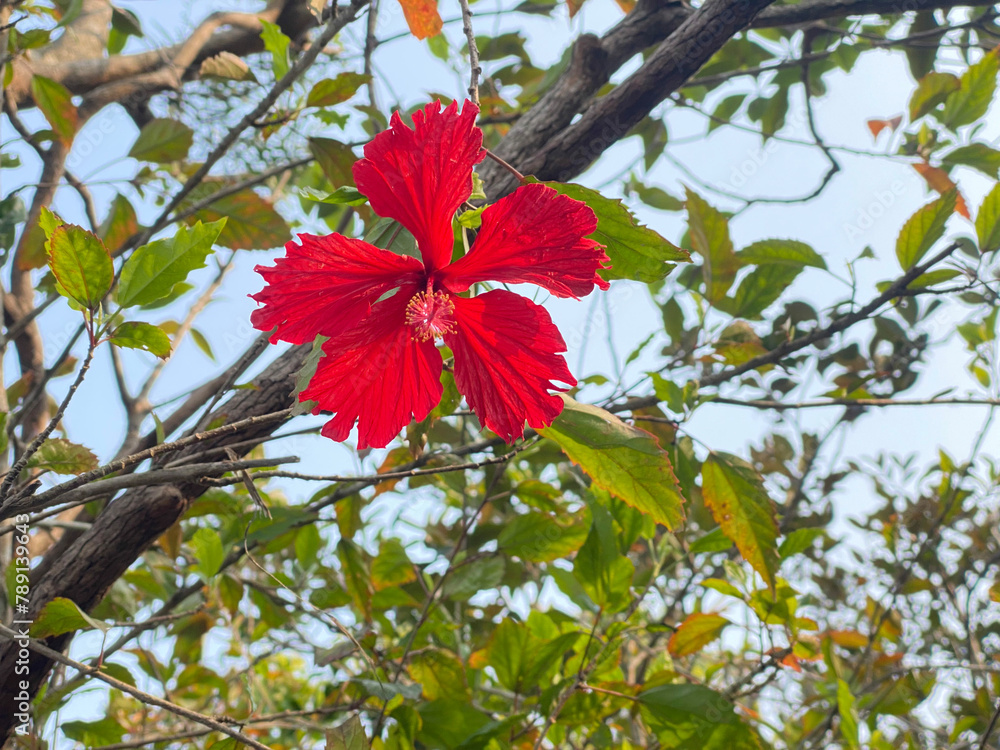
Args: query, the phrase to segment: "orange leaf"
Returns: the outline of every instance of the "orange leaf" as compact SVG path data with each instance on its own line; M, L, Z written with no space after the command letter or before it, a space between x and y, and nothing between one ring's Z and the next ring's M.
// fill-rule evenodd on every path
M946 171L940 168L932 166L926 163L917 163L912 166L925 180L930 188L941 194L957 187ZM966 202L959 191L956 200L955 211L967 219L971 218Z
M833 630L828 632L828 634L832 641L838 645L847 648L859 649L864 648L868 645L869 638L860 632L852 630Z
M581 8L585 1L586 0L567 0L568 9L570 18L573 18L576 14Z
M381 474L393 472L400 466L408 462L411 458L408 449L400 447L390 451L381 465L377 468L377 473ZM381 494L392 491L401 480L397 478L384 481L377 484L374 498Z
M422 40L440 33L442 26L442 20L437 8L437 0L399 0L401 5L409 28L415 37Z
M718 614L700 613L694 613L687 617L670 638L668 644L668 650L670 654L676 657L686 656L697 652L720 636L722 630L730 623L727 619Z
M789 653L780 660L780 664L795 671L800 673L803 671L799 664L799 658L793 653Z
M637 0L616 0L616 2L623 12L627 14L633 10L637 4Z
M898 127L903 119L900 115L890 119L869 119L866 123L873 137L876 138L883 130L888 129L893 133Z

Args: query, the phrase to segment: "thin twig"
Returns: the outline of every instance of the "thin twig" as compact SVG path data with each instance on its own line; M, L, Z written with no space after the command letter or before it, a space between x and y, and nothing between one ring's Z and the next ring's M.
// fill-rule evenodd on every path
M140 690L129 684L111 677L95 668L65 656L60 652L50 648L41 641L21 634L0 624L0 636L7 640L26 646L31 650L50 660L74 668L80 672L104 682L114 688L132 696L144 704L158 707L207 727L217 732L223 733L256 750L272 750L266 746L240 732L212 718Z
M470 9L468 0L459 0L462 12L463 28L467 40L470 65L470 83L468 92L474 104L479 107L480 103L479 94L479 77L482 71L479 58L479 53L472 24L472 13Z

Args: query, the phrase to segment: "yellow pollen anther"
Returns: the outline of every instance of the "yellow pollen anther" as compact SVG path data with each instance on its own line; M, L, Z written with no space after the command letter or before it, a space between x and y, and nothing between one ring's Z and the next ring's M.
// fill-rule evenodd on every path
M406 324L414 328L414 338L421 341L427 341L454 332L455 324L452 315L454 311L454 304L448 295L443 292L422 292L417 294L411 299L406 308L405 319Z

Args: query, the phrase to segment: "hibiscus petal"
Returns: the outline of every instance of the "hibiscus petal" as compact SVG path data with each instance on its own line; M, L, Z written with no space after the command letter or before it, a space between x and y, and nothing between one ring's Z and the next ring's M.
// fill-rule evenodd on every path
M564 401L549 392L566 390L554 385L552 380L575 386L576 382L560 354L566 351L566 345L545 309L519 295L502 290L494 290L473 298L453 297L456 332L444 335L445 342L454 352L454 374L458 388L484 425L509 442L523 435L525 420L533 428L548 426L562 410Z
M365 157L354 164L353 172L358 189L367 196L374 211L381 216L397 220L414 235L428 271L444 267L451 260L453 243L453 214L472 192L472 167L483 159L482 132L474 125L479 109L467 100L459 115L455 101L440 111L440 102L433 102L413 115L414 130L405 125L397 112L393 114L389 130L379 133L364 149Z
M353 326L368 314L371 304L385 293L404 284L418 283L423 277L423 268L418 260L383 250L362 241L335 234L324 236L299 234L300 243L286 243L286 256L276 259L274 266L257 266L255 270L265 279L266 287L251 298L265 306L254 311L250 320L255 328L264 331L277 329L271 339L299 344L311 341L319 334L331 336Z
M334 411L334 417L322 428L322 434L337 441L346 440L356 421L358 425L358 449L385 447L412 419L423 420L439 402L442 394L441 376L442 358L433 341L417 341L404 321L406 305L416 291L416 287L408 287L389 298L372 306L370 315L354 328L325 342L317 371L307 388L300 393L300 401L316 401L318 406L313 412Z
M452 292L462 292L478 281L537 284L559 297L580 297L589 294L595 285L605 290L610 285L597 274L598 269L608 267L608 257L600 244L586 237L596 230L597 220L592 209L582 202L570 198L543 184L530 184L520 188L483 211L481 227L470 252L444 270L443 285Z

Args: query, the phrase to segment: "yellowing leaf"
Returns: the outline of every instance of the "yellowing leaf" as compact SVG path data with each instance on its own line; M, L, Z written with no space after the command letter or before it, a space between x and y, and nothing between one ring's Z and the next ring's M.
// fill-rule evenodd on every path
M744 559L763 577L773 592L775 584L775 576L780 564L777 548L778 527L774 503L765 491L760 477L752 467L737 457L722 453L711 453L702 466L702 490L705 503L724 532L736 545Z
M399 0L410 31L416 38L421 40L437 35L441 31L443 24L441 17L438 11L436 0Z
M954 188L957 192L957 186L945 170L925 163L918 163L913 165L914 169L924 178L930 188L943 195ZM956 196L955 211L966 218L971 218L966 202L959 191Z
M62 438L49 438L40 447L31 457L28 463L28 467L48 470L58 474L80 474L97 468L97 458L90 450L83 446Z
M62 225L53 229L46 247L49 265L58 283L57 288L60 293L87 309L95 311L111 288L114 272L111 258L103 243L96 235L76 225Z
M960 80L952 74L931 71L920 80L912 95L909 104L909 115L911 121L918 119L932 110L946 99L953 92L957 91L961 86Z
M706 202L689 188L685 204L688 211L691 245L703 258L702 270L705 281L705 297L709 302L714 304L724 297L731 286L741 263L735 254L728 228L728 221L724 215Z
M45 638L79 630L99 629L106 634L111 626L107 623L91 617L69 598L57 597L47 603L36 618L31 627L29 633L34 638Z
M904 225L897 239L896 248L897 257L903 270L908 270L918 263L930 249L943 235L947 219L954 213L957 190L952 189L943 194L940 198L919 209Z
M62 141L67 144L71 142L79 126L78 112L72 101L72 96L68 89L60 83L45 77L35 75L31 81L31 88L32 96L53 130Z
M975 225L980 252L985 253L1000 250L1000 182L985 197L976 217Z
M564 395L565 409L549 427L541 429L539 433L557 443L568 457L585 471L597 485L671 529L683 522L683 499L667 453L659 445L653 435L627 424L603 409L579 403Z
M718 614L706 613L694 613L689 615L673 634L668 642L668 652L675 657L681 657L696 653L706 645L719 638L723 629L730 623L726 618Z
M988 110L996 88L997 76L1000 66L999 51L995 49L985 54L977 63L970 66L960 78L960 88L948 96L940 119L944 125L953 130L958 127L971 124L985 116Z
M225 51L204 60L201 65L199 75L203 78L214 78L241 81L256 81L257 79L244 60L231 52Z

